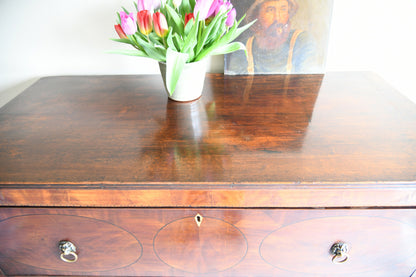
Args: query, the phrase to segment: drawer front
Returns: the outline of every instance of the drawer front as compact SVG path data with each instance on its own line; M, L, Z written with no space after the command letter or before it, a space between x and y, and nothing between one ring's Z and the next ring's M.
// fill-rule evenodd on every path
M13 259L17 263L40 269L49 269L57 271L69 271L78 272L111 270L128 266L135 263L140 259L142 252L142 246L135 236L122 228L107 221L76 215L54 214L33 214L29 213L8 218L0 223L0 241L2 256ZM75 248L73 250L67 249L69 247ZM78 255L83 258L78 259Z
M267 209L62 209L0 208L0 268L6 276L21 275L89 275L112 276L302 276L410 276L416 268L416 213L410 209L315 210ZM64 254L59 245L60 241L70 241L77 249Z

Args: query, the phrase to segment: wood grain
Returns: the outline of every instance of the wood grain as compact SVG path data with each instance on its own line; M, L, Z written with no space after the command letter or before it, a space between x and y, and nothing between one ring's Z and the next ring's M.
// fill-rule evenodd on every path
M0 229L15 232L16 236L10 241L10 235L2 231L0 237L1 250L0 265L6 275L44 275L133 276L278 276L286 277L333 276L364 277L371 276L385 277L398 276L410 276L416 263L416 255L414 240L416 233L416 215L412 209L359 209L355 210L333 209L135 209L62 209L4 208L0 211ZM77 239L79 261L73 264L66 264L60 261L56 245L49 242L64 235ZM331 262L332 256L328 250L336 241L344 241L349 244L349 260L344 264L336 265ZM119 234L121 229L137 239L144 248L141 258L122 267L123 261L130 260L132 253L140 252L139 247L129 247L137 244L120 244L126 237ZM33 238L29 246L39 250L37 255L24 252L24 243L28 243L28 238ZM193 219L198 213L204 218L199 228ZM21 236L27 225L32 225L31 232ZM46 225L34 224L41 216ZM116 232L109 233L116 225ZM31 260L25 255L32 255Z
M142 247L139 241L130 233L115 225L108 222L74 215L28 214L10 218L0 222L0 237L2 248L1 252L4 257L11 257L15 262L38 268L78 272L95 271L106 271L126 267L138 261L142 253ZM58 246L60 241L69 241L76 246L79 259L75 264L65 262L60 259L60 250ZM73 259L71 255L66 258ZM115 247L116 243L120 246Z
M202 99L191 103L178 103L167 100L160 76L80 76L43 78L12 101L0 109L0 205L71 206L94 206L143 207L147 206L202 207L273 207L416 206L416 107L374 74L351 72L320 75L226 76L219 74L208 74Z

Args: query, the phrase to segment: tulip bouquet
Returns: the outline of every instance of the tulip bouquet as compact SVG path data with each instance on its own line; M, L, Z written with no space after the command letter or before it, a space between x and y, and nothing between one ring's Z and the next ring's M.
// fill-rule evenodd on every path
M255 22L252 22L242 27L238 27L244 17L237 22L236 17L236 11L229 0L139 0L135 3L136 13L130 12L124 8L118 14L118 23L115 28L119 38L112 40L133 46L136 49L111 51L114 53L151 58L159 62L166 63L166 75L168 92L172 95L179 77L185 64L199 61L210 55L224 54L239 50L245 50L245 46L239 42L232 42Z

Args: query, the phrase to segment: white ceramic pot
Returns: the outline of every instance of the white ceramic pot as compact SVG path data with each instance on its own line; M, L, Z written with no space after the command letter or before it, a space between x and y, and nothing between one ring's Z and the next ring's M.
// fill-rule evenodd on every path
M187 102L195 100L201 97L204 85L205 78L206 72L206 66L207 58L197 62L189 63L185 64L176 86L175 90L170 96L166 86L166 64L159 62L159 67L163 80L165 87L167 93L169 98L175 101L183 102Z

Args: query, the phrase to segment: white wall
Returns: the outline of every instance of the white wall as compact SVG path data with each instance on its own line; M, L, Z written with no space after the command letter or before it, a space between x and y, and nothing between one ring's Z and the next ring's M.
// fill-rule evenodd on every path
M334 6L327 64L327 71L360 70L367 70L376 72L402 93L416 103L416 15L416 0L410 0L334 0Z
M0 106L12 98L42 76L97 74L155 74L159 72L156 62L143 58L106 54L107 50L118 49L123 46L108 39L116 36L113 29L116 13L122 5L133 11L132 0L0 0ZM367 70L376 72L416 103L416 79L414 75L416 40L416 0L334 0L334 7L327 64L327 71L344 71ZM223 72L223 61L221 56L211 59L210 72Z

